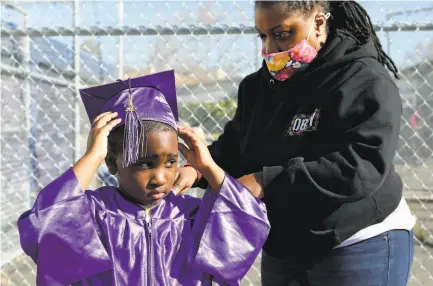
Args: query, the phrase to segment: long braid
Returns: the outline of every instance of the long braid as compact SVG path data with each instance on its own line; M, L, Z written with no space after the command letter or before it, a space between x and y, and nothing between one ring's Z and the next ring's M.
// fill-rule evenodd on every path
M321 7L325 13L330 12L332 16L330 20L330 28L334 30L338 29L347 35L353 38L361 45L367 43L371 37L378 54L378 61L394 74L395 78L399 79L398 70L393 60L385 52L375 31L370 17L365 9L358 3L354 1L327 1L299 0L296 1L256 1L254 6L259 7L267 8L278 5L281 5L282 11L289 13L296 11L304 13L306 15L311 15L315 7Z
M333 19L331 25L333 29L338 29L346 33L356 39L360 44L364 44L371 38L373 41L378 54L378 61L385 66L394 74L395 78L399 78L398 74L398 70L393 60L386 54L374 29L374 27L366 10L358 3L354 1L332 1L330 4L330 8Z

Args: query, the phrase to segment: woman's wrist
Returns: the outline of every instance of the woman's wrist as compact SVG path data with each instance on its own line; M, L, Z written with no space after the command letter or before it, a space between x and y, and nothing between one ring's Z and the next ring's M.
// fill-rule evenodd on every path
M189 163L188 162L186 163L181 167L190 167L194 169L196 171L197 175L195 182L198 182L203 176L202 174Z

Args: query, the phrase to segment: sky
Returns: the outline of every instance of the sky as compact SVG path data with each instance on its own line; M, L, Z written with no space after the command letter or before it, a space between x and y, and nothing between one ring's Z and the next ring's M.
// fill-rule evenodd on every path
M233 26L246 25L253 26L253 2L249 1L150 1L138 1L124 0L124 26L193 25L206 20L208 24ZM240 60L247 63L244 74L254 71L260 65L259 44L257 37L253 34L247 35L223 36L183 36L167 38L159 38L162 43L168 42L177 53L176 61L183 61L179 65L189 66L193 64L202 64L209 69L217 67L228 68ZM73 27L73 3L57 2L14 1L29 13L29 26L34 28L47 27ZM424 54L416 55L416 48L420 45L424 46L433 41L433 31L389 32L391 43L390 54L400 68L410 65L423 59ZM165 61L171 54L166 52L156 55L154 42L158 40L157 36L127 36L125 40L125 48L124 59L125 65L141 69L158 60ZM118 18L117 1L79 1L79 27L99 26L104 27L118 25ZM375 23L383 23L387 21L385 13L411 9L433 7L433 1L361 1ZM118 37L103 36L97 39L102 44L103 56L103 61L115 65L117 61L117 49ZM396 16L391 20L411 23L416 22L431 22L433 18L433 11ZM2 7L1 14L3 20L22 25L22 16L16 12ZM384 32L379 32L379 36L386 51L388 50L388 43ZM72 39L68 37L56 37L56 38L72 47ZM205 19L200 17L200 10L207 6L207 11L201 13L210 16ZM85 41L89 37L81 37L80 41ZM196 61L191 63L191 54ZM226 64L221 65L221 61Z

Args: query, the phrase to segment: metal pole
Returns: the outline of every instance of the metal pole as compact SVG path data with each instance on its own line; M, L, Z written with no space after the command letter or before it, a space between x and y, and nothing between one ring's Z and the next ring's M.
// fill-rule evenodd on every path
M36 148L35 137L33 134L33 114L35 109L31 97L31 90L29 72L30 74L30 38L29 34L25 34L22 41L23 50L21 60L21 64L23 72L23 83L22 87L25 109L25 130L27 137L27 141L29 156L30 158L28 171L29 183L27 194L27 201L28 207L32 207L32 194L36 189L37 184L36 173L37 164L36 157ZM7 2L2 3L6 7L20 13L24 16L23 23L24 29L27 30L28 26L28 20L29 16L27 11L18 6L13 3ZM4 65L2 65L3 70Z
M99 81L101 85L104 81L104 72L102 67L103 63L102 54L102 43L101 45L100 40L98 36L98 61L99 69L98 67L99 73Z
M390 12L386 14L386 16L388 24L389 24L390 21L392 16L396 16L408 14L424 12L431 11L433 11L433 7L424 7L426 8L416 9L406 10L394 12ZM389 31L386 31L387 45L387 52L388 56L392 56L390 55L391 51L391 42L389 34Z
M433 11L433 7L426 7L424 8L416 9L406 10L394 12L387 13L387 17L390 17L391 15L395 16L408 14L415 13L425 12L429 11Z
M29 35L32 37L72 37L76 35L85 37L92 36L153 36L157 35L162 36L171 35L175 35L179 36L184 35L226 35L253 34L257 33L256 29L252 26L230 27L223 27L217 26L208 28L204 27L147 27L143 26L127 27L115 27L109 26L107 27L81 27L77 29L73 28L54 28L46 27L28 28L26 31L20 28L16 29L12 29L1 27L0 32L2 38L7 37L22 37ZM409 23L397 22L393 22L388 25L377 24L373 24L374 31L391 32L418 31L433 31L433 23L429 22Z
M23 67L19 68L6 64L0 65L1 73L10 76L18 76L24 78L26 77L34 81L42 82L46 83L53 84L69 88L73 91L75 85L69 81L62 79L69 76L69 74L61 73L60 74L61 77L54 77L44 74L30 71L30 72L26 71Z
M124 63L124 36L120 34L119 38L118 47L118 78L122 78L124 73L123 69ZM124 4L123 0L118 0L118 27L123 27L124 23L123 19L124 17Z
M32 105L31 92L30 79L28 74L24 77L23 86L23 90L25 102L26 118L26 132L30 158L29 179L29 187L27 196L27 202L29 207L31 207L33 201L32 197L32 193L36 190L37 184L36 171L37 167L36 152L36 145L35 138L33 133L34 129L34 118L32 118L35 109L33 103ZM30 38L27 34L23 39L23 51L22 62L23 70L28 73L30 72ZM28 14L23 10L19 10L24 16L24 21L23 25L26 30L28 27Z
M389 31L386 31L387 45L387 54L390 58L391 56L391 41ZM391 18L391 16L389 13L387 16L387 20L388 24Z
M74 97L74 149L75 147L73 161L75 162L79 159L80 153L80 101L79 97L80 75L80 49L79 36L75 34L73 39L74 47ZM74 0L73 5L73 25L76 30L79 25L79 0Z

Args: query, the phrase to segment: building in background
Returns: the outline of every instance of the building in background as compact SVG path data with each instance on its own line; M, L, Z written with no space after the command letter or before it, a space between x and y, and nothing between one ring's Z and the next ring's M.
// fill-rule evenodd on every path
M432 53L417 63L404 68L400 71L402 75L400 80L397 81L403 103L403 113L400 138L400 148L397 160L402 159L407 162L414 163L419 163L423 161L433 159L433 64L433 53Z
M30 207L38 191L56 177L69 168L74 157L74 122L76 114L74 109L75 91L72 86L74 82L74 53L70 46L56 39L43 37L30 38L29 57L28 67L31 75L29 77L22 67L26 66L22 42L24 38L4 37L1 42L1 92L2 96L1 113L1 144L2 148L1 157L2 164L1 181L2 220L1 228L2 237L8 237L2 244L2 264L8 262L20 248L16 229L17 214L23 212ZM82 50L80 54L82 84L97 84L108 79L115 71L114 66L101 61L101 58ZM2 21L1 26L10 29L18 28L15 23ZM88 122L80 119L80 122Z

